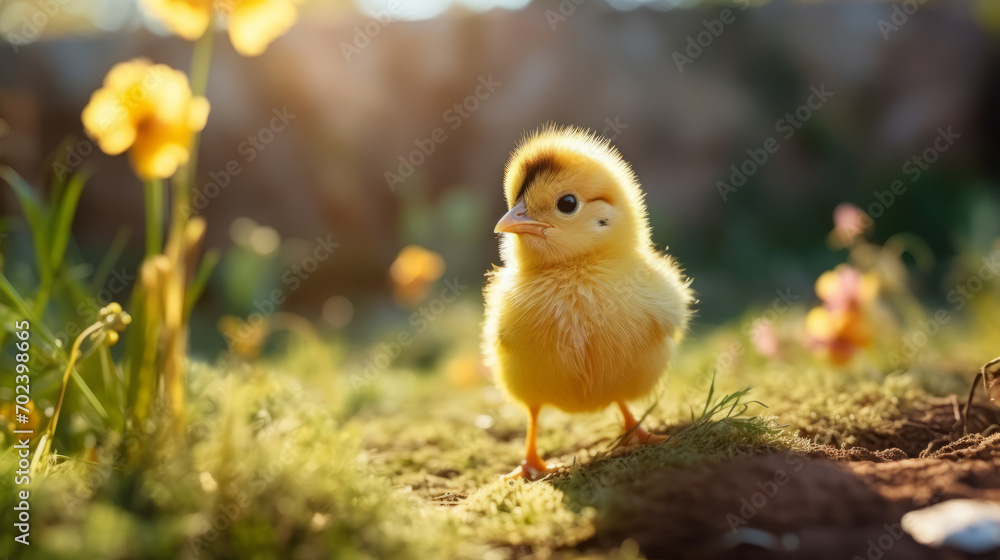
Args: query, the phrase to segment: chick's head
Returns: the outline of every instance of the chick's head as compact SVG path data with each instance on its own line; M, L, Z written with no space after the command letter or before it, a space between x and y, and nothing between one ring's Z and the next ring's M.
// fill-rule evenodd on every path
M527 266L544 267L579 259L625 256L649 246L650 238L642 192L629 166L607 141L581 129L548 127L528 136L516 149L506 167L504 189L509 211L496 226L495 233L506 233L502 242L504 261Z

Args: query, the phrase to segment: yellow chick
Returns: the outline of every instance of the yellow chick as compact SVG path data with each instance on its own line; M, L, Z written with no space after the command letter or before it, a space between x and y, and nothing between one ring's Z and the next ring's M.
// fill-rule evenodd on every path
M504 265L488 274L483 345L487 361L504 393L527 408L529 420L524 461L508 477L538 478L550 471L536 447L538 412L543 405L551 405L568 412L591 412L616 403L623 416L628 445L653 444L666 439L639 428L626 403L647 396L664 372L676 344L686 328L693 299L690 283L672 259L653 248L642 191L629 165L608 142L580 129L547 127L526 138L514 152L505 170L504 189L509 212L498 222L494 232L503 234L499 248Z

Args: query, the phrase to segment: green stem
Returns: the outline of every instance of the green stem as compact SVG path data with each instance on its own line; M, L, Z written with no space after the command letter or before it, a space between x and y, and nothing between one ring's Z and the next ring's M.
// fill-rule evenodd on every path
M81 354L80 349L82 342L89 336L104 327L103 321L99 321L83 331L76 339L72 347L62 379L61 387L53 414L46 431L49 435L49 442L54 437L69 380L75 365Z
M214 20L194 45L190 73L190 79L193 96L203 96L206 92L215 32ZM189 161L186 167L182 172L188 173L187 183L191 186L195 185L200 139L200 131L193 134L190 144L190 152Z
M83 331L76 339L72 347L62 379L60 390L52 418L49 422L42 439L40 448L36 448L36 456L31 463L33 471L40 463L39 458L48 454L52 444L70 377L74 372L74 367L80 355L80 346L86 338L104 327L103 321L99 321Z
M181 210L189 207L191 186L188 173L182 172L174 176L171 181L173 190L173 198L172 203L173 219L169 241L175 243L182 243L184 234L189 217L187 213ZM183 246L180 245L182 253L183 255Z
M194 46L190 74L192 93L195 97L204 95L207 85L213 43L215 32L215 26L213 21L208 27L205 33L197 41Z
M150 179L145 182L146 239L146 257L149 258L160 253L162 249L163 211L163 183L161 179Z

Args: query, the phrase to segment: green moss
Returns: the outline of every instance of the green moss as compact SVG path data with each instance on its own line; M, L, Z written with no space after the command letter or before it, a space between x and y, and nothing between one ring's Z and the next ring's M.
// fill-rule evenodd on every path
M631 540L609 549L587 550L606 513L641 495L645 479L743 455L790 449L811 450L818 443L847 444L923 405L948 380L919 369L883 376L865 360L837 369L799 355L771 361L756 357L733 327L722 327L703 341L690 341L650 406L642 425L674 436L665 444L631 449L614 449L621 425L615 410L577 416L546 409L541 416L540 449L549 460L567 466L567 471L538 482L502 482L499 477L519 463L524 443L525 413L485 382L461 389L434 371L388 370L359 385L350 381L355 370L337 371L320 348L294 347L285 358L254 365L193 364L190 371L189 431L183 450L149 435L154 455L131 463L115 457L111 442L95 450L96 456L68 456L33 483L33 555L45 558L441 558L508 558L530 553L551 558L639 558L639 550ZM719 352L734 340L742 340L746 351L725 367L718 367ZM0 478L13 479L13 455L0 455ZM13 523L9 509L0 513L0 522ZM4 542L0 555L16 553Z

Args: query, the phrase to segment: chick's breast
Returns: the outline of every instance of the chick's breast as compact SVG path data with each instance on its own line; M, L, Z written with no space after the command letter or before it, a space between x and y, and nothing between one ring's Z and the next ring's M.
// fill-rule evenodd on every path
M678 335L686 328L691 297L687 284L673 263L663 257L652 256L625 263L601 263L528 273L509 268L498 269L492 275L486 290L486 319L484 331L484 350L500 386L510 397L529 406L550 404L569 412L593 411L616 401L633 400L647 395L664 371Z

